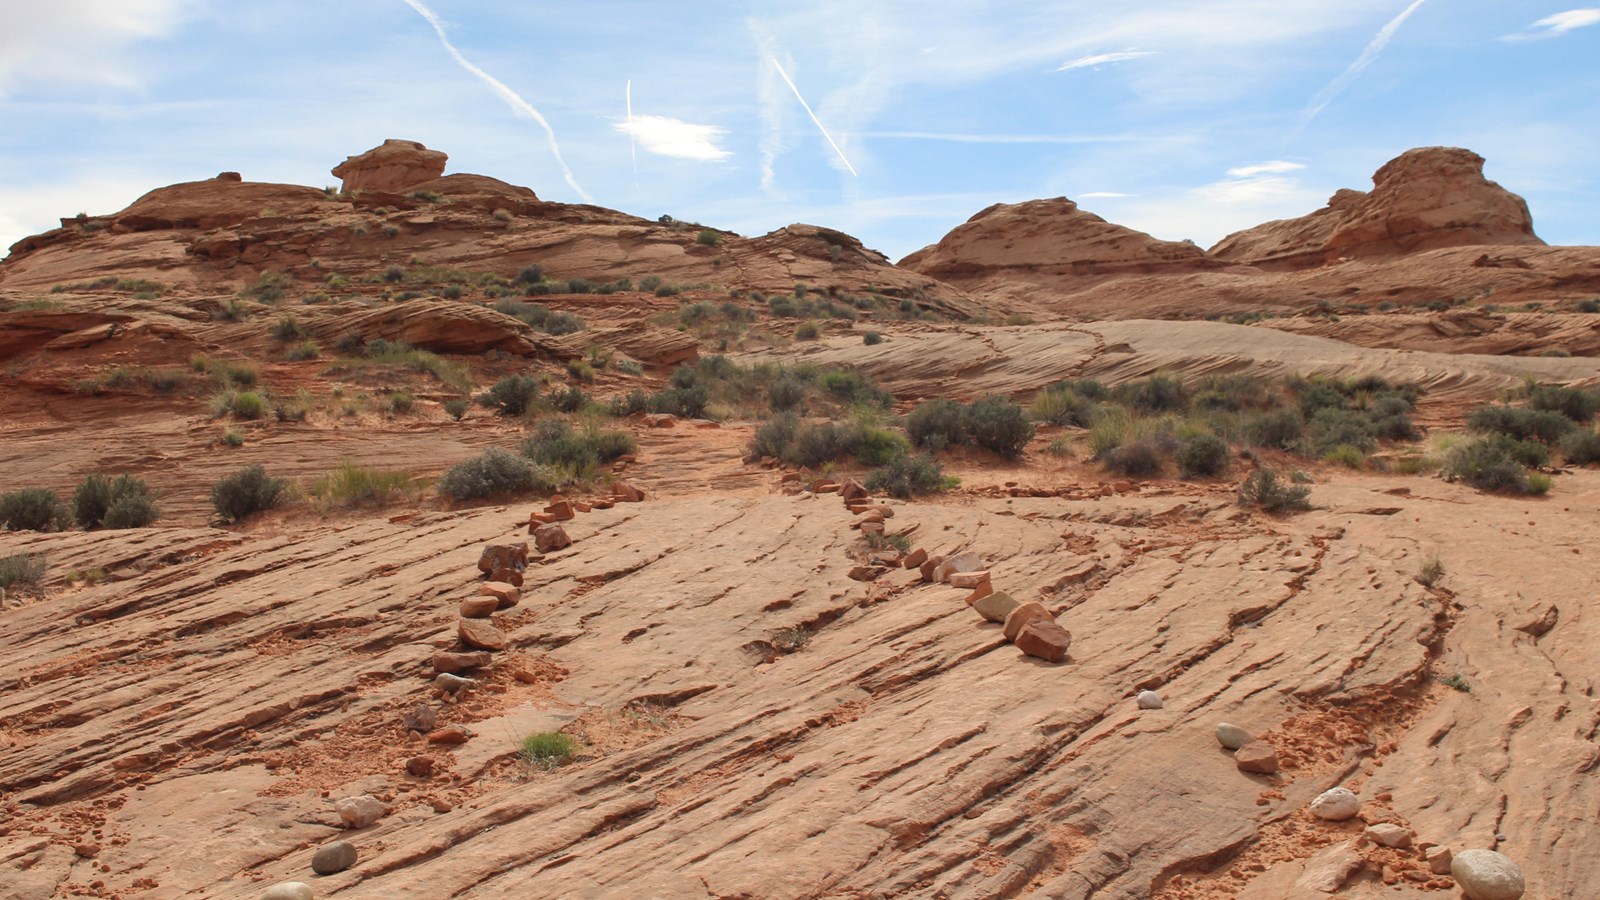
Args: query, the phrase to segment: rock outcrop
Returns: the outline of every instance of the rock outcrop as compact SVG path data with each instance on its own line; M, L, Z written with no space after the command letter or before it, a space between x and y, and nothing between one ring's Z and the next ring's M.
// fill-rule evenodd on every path
M388 139L380 146L347 159L331 170L334 176L342 179L344 191L351 192L363 190L392 191L404 191L443 175L448 156L444 152L427 149L422 143L406 140Z
M1306 269L1346 259L1388 257L1449 247L1487 245L1543 245L1533 232L1532 218L1524 199L1483 176L1484 158L1466 149L1431 147L1410 150L1382 166L1375 174L1371 193L1345 189L1335 193L1323 209L1296 219L1274 221L1227 236L1209 251L1218 259L1276 270Z

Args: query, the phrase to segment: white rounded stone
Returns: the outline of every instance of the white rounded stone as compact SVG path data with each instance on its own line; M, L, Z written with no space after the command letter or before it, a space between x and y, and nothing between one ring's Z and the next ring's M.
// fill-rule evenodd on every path
M1238 726L1224 722L1216 726L1215 735L1220 744L1228 750L1237 750L1254 740L1253 736L1246 730Z
M314 900L314 893L309 886L301 882L285 882L270 887L266 892L262 894L260 900Z
M1343 787L1335 787L1321 794L1310 803L1310 812L1319 818L1331 821L1344 821L1355 817L1360 809L1360 800L1353 792Z
M1519 900L1525 892L1525 880L1518 866L1506 856L1493 850L1474 849L1457 852L1451 860L1451 875L1470 900Z
M1146 690L1139 693L1137 699L1138 707L1142 709L1159 709L1163 708L1163 700L1160 694L1150 690Z

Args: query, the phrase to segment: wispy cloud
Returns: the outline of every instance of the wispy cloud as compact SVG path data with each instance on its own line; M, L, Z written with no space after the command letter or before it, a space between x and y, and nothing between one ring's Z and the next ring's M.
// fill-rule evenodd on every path
M1157 51L1139 51L1129 50L1084 56L1069 61L1059 66L1056 71L1066 71L1083 68L1094 67L1157 55Z
M0 99L27 83L80 83L105 84L124 89L137 88L143 79L133 66L125 66L118 57L123 48L139 41L162 37L176 31L199 0L73 0L66 2L5 4L4 25L0 30Z
M627 133L649 152L664 156L704 161L724 160L734 154L718 145L718 141L727 133L725 129L710 125L693 124L674 118L650 115L630 116L628 122L616 124L617 130Z
M1122 192L1104 191L1093 191L1084 193L1077 195L1081 198L1107 199L1124 198L1132 197L1137 195Z
M1407 19L1424 4L1427 0L1414 0L1405 9L1385 24L1368 44L1358 58L1337 77L1322 89L1302 112L1299 122L1291 137L1296 136L1335 98L1360 76L1362 72L1376 60Z
M1148 139L1138 135L1028 135L1006 134L973 134L915 131L870 131L861 133L862 137L885 139L934 141L985 144L1085 144L1138 142Z
M1560 37L1576 29L1600 24L1600 8L1580 8L1554 14L1536 21L1523 31L1503 36L1500 40L1511 41L1524 41Z
M1261 175L1272 174L1281 174L1306 168L1303 164L1280 160L1273 160L1262 163L1238 167L1227 170L1229 176L1237 178L1248 178Z
M460 66L481 80L514 111L532 118L545 132L550 148L567 184L587 203L595 203L594 199L579 184L563 158L553 129L545 118L527 101L506 85L466 59L448 39L441 21L434 12L418 0L403 1L425 19L436 33L443 47Z

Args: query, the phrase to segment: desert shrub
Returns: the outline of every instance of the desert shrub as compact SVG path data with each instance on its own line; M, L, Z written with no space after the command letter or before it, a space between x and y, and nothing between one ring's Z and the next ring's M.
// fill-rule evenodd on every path
M67 527L71 520L71 513L52 490L38 488L28 488L0 495L0 527L14 531L55 531Z
M858 428L855 453L858 461L867 466L879 466L887 464L896 458L905 456L910 449L907 440L897 433L872 424L860 424Z
M1586 299L1578 302L1576 308L1578 312L1587 313L1600 313L1600 299Z
M1460 480L1473 487L1483 491L1523 494L1531 493L1528 474L1522 464L1515 458L1509 441L1493 436L1457 445L1447 454L1442 473L1450 481Z
M320 349L314 342L304 341L290 348L286 353L286 359L290 361L305 361L318 358L320 354Z
M119 521L136 521L142 513L151 513L150 519L131 525L124 525L119 527L143 527L156 518L151 491L142 479L125 474L113 478L100 473L94 473L86 477L74 492L72 503L73 516L81 528L118 527L104 523L110 510L124 500L143 498L144 503L128 502L119 515Z
M254 513L275 507L286 497L290 486L288 480L269 477L261 465L253 464L221 479L214 485L211 494L212 505L225 524L237 522Z
M397 265L390 265L383 270L381 277L384 282L393 283L398 283L403 281L406 275L404 268Z
M1325 461L1351 469L1360 469L1364 464L1367 458L1359 448L1346 444L1342 444L1334 447L1325 453L1323 457Z
M704 415L709 398L709 390L703 385L697 385L688 388L663 390L649 397L647 407L650 412L670 414L686 418L698 418Z
M580 318L572 314L564 312L552 312L540 328L551 335L561 335L573 333L584 330L585 324Z
M531 490L535 483L533 468L527 460L517 455L498 448L491 448L481 455L457 464L449 469L437 484L438 493L452 500L463 501L510 495Z
M877 331L866 331L863 335L863 344L869 346L881 344L883 340L882 336Z
M1552 445L1575 428L1573 421L1561 413L1549 410L1528 409L1501 405L1489 405L1473 411L1467 417L1468 428L1473 431L1488 434L1502 434L1521 440L1533 440Z
M797 326L794 332L794 338L797 340L817 340L820 335L819 329L815 323L809 322L804 322Z
M536 377L524 374L514 374L502 378L477 398L480 405L494 409L500 416L518 416L525 413L538 395L541 381Z
M1035 398L1030 410L1032 418L1037 421L1060 425L1088 427L1096 407L1096 401L1079 394L1064 381L1051 386Z
M716 231L708 229L702 229L697 233L696 238L697 244L705 246L715 246L719 245L721 241L721 237Z
M311 495L329 503L347 507L367 507L382 506L403 495L414 486L414 476L409 470L385 470L361 466L350 460L345 460L335 469L318 479L311 487Z
M529 766L545 769L555 769L576 755L577 745L570 736L557 732L546 732L527 735L521 743L518 754Z
M900 454L889 460L887 464L868 473L865 484L869 490L883 492L895 497L905 499L944 490L947 485L941 467L935 458L929 455Z
M1579 424L1588 423L1600 409L1600 390L1586 390L1554 385L1531 385L1526 390L1527 403L1531 409L1556 412Z
M836 369L822 373L819 382L821 389L829 396L841 402L852 404L862 403L885 407L892 403L892 397L877 387L870 378L852 369Z
M964 416L966 432L974 443L1007 458L1018 458L1035 430L1021 406L1002 397L987 397L969 404Z
M1308 422L1303 439L1306 450L1313 455L1322 457L1341 445L1355 448L1360 452L1369 452L1376 447L1375 430L1371 420L1359 412L1342 408L1324 407L1317 410Z
M1189 404L1196 411L1213 412L1221 411L1236 412L1248 409L1262 409L1271 406L1273 398L1266 382L1256 377L1244 375L1211 376L1201 380L1196 386Z
M621 456L636 452L637 448L636 440L631 433L622 431L600 431L596 429L577 431L562 419L550 418L539 421L532 434L519 448L522 455L537 465L560 469L566 474L575 477L588 475L600 463L612 461Z
M286 315L279 318L272 329L272 336L279 341L286 342L297 340L305 336L305 332L303 328L293 316Z
M101 524L105 529L116 530L146 527L158 519L160 514L152 496L148 494L129 494L117 498L105 513Z
M46 557L36 554L16 554L0 558L0 590L10 590L19 586L34 587L42 582L47 569Z
M855 435L849 429L830 422L804 424L800 427L784 458L788 462L801 466L818 467L824 464L853 454L857 446L853 439Z
M513 283L520 285L535 284L539 283L543 280L544 274L542 267L538 265L529 265L522 268L513 279Z
M1600 433L1586 429L1575 431L1563 437L1558 446L1564 460L1568 465L1587 465L1600 462Z
M945 398L937 398L920 404L907 416L906 429L910 438L915 445L936 453L949 446L961 444L966 440L965 411L961 404Z
M650 396L641 389L636 388L627 395L612 398L609 405L610 414L615 417L623 417L648 411Z
M1111 471L1130 477L1146 477L1158 474L1161 469L1161 456L1159 451L1150 441L1136 441L1118 446L1105 455L1104 462Z
M441 290L441 297L452 300L459 299L463 296L463 288L459 285L450 285Z
M260 394L253 391L244 391L228 390L215 395L210 402L210 409L214 419L231 414L241 420L255 420L265 415L268 409L267 400Z
M568 385L565 389L554 392L550 396L551 405L559 412L571 413L580 410L588 401L589 397L583 390L576 385Z
M1111 398L1144 413L1176 412L1187 408L1188 392L1182 380L1176 377L1158 374L1147 378L1119 385L1111 391Z
M781 412L803 409L806 392L806 386L796 378L785 375L774 380L767 388L772 411Z
M414 398L410 393L403 391L396 391L388 396L385 406L391 414L403 414L411 412L415 402Z
M461 398L450 398L442 404L444 411L454 420L458 421L462 419L469 409L469 403L465 400Z
M1173 457L1181 475L1188 478L1217 476L1227 469L1229 461L1229 446L1220 438L1211 434L1199 434L1183 439Z
M1270 514L1310 509L1309 497L1310 489L1302 486L1289 486L1280 482L1274 470L1264 468L1253 471L1241 485L1238 492L1240 506L1259 508Z
M1102 404L1092 413L1089 429L1090 446L1094 456L1100 457L1112 451L1127 441L1130 433L1134 428L1134 418L1125 407L1112 404Z
M795 440L800 427L800 421L793 412L783 412L757 428L751 440L750 449L751 453L766 457L784 458Z
M1287 449L1298 443L1305 429L1305 423L1300 412L1290 407L1260 413L1247 417L1240 425L1240 435L1243 440L1253 446L1280 449Z
M1384 393L1374 398L1365 411L1375 436L1382 439L1396 441L1404 441L1415 440L1419 435L1410 417L1412 402L1404 396L1396 393Z

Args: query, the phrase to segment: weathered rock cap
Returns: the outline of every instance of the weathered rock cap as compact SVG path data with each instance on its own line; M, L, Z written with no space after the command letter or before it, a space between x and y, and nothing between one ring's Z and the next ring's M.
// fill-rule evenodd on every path
M382 145L355 156L351 156L331 170L334 176L342 179L343 191L369 190L399 192L443 175L448 155L440 151L429 150L420 142L388 138Z

